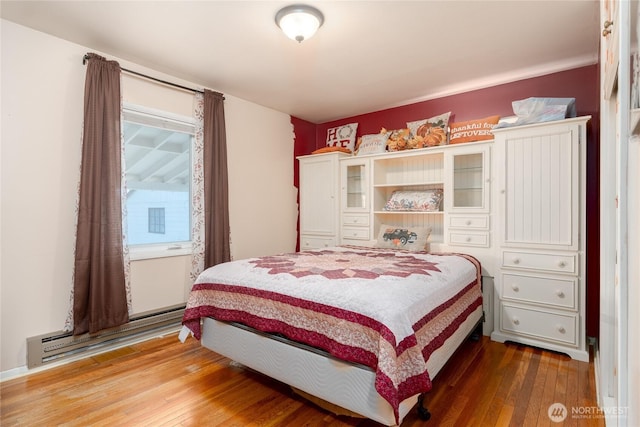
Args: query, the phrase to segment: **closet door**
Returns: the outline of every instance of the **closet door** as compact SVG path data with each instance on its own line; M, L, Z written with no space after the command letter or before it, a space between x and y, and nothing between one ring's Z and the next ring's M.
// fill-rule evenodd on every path
M596 380L598 384L599 401L603 407L628 408L625 416L606 416L606 426L640 426L640 411L637 404L640 386L632 374L639 371L637 351L640 347L637 329L639 324L637 280L638 274L638 257L633 255L638 222L637 209L637 193L633 195L633 189L637 189L637 155L633 154L638 144L633 135L637 134L640 109L630 109L637 106L637 87L632 91L632 70L636 71L638 67L630 61L637 47L638 29L638 1L602 0L601 5L602 40L600 62L601 87L600 126L600 325L596 358Z
M503 187L503 246L511 246L568 250L576 250L578 246L579 220L579 126L562 124L553 126L529 128L506 136L503 147L506 161L505 165Z

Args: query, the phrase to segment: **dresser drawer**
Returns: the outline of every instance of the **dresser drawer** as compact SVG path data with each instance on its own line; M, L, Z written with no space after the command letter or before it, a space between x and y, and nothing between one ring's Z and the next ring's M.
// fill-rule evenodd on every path
M474 230L489 230L489 217L486 215L449 215L449 228L456 228Z
M336 246L336 238L332 237L308 236L304 235L300 238L300 250L316 249L328 247Z
M502 274L502 298L530 303L542 304L559 308L566 309L577 310L577 278L555 278L536 276L527 276L516 274Z
M451 231L449 234L449 242L451 245L468 246L485 247L489 247L489 233L470 233Z
M369 227L342 227L342 233L341 237L344 239L369 240L370 239L369 234Z
M342 214L342 224L346 226L369 226L369 214Z
M503 251L502 266L510 268L527 269L546 271L570 274L578 274L578 269L577 254L561 254L539 253L512 251Z
M575 346L577 346L578 314L563 314L547 312L540 309L526 308L513 306L506 304L501 304L501 323L500 327L503 331L519 335Z

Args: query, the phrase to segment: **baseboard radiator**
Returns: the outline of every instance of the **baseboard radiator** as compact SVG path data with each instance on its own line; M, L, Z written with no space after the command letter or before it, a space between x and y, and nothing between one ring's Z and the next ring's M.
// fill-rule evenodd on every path
M29 369L91 351L107 348L116 344L135 340L146 334L150 334L172 329L179 327L184 313L185 305L181 304L132 316L128 323L120 326L104 330L94 334L85 334L74 337L71 332L59 331L33 337L27 338L27 365Z

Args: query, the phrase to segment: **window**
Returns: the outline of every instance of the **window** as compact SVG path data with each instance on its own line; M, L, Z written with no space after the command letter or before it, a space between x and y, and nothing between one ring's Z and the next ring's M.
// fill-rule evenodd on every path
M133 255L136 251L153 249L158 250L187 246L191 239L191 158L194 135L194 122L192 118L186 118L133 105L125 105L123 109L123 133L125 162L124 166L127 192L126 199L126 209L127 239ZM167 256L160 254L155 256Z
M148 229L149 233L165 234L165 208L148 208Z

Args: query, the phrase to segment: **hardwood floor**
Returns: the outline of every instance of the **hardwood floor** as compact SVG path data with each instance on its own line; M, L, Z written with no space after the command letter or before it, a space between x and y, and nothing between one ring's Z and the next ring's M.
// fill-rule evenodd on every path
M0 383L1 426L318 426L348 426L371 427L380 425L372 421L334 415L319 408L293 393L287 386L233 364L227 359L204 348L192 337L184 345L172 334L34 374ZM495 343L484 336L480 342L466 341L433 381L434 387L425 400L425 406L433 413L429 422L421 421L413 409L401 426L604 426L604 419L593 415L580 418L571 409L596 407L593 363L577 362L564 355L520 345ZM554 403L563 403L569 411L564 423L552 423L548 415L548 407Z

